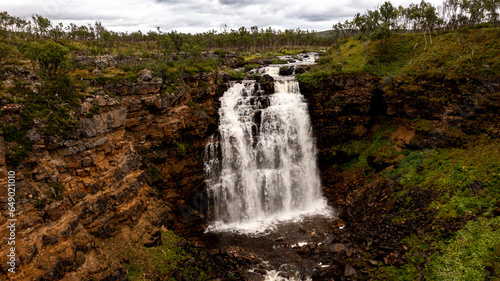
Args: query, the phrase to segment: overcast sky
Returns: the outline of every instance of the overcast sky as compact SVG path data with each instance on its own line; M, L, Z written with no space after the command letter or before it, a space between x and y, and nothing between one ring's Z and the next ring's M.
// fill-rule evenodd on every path
M108 30L133 32L139 30L146 32L160 27L162 31L174 30L192 33L203 32L213 29L220 31L221 24L226 24L230 28L236 29L242 26L248 27L257 26L261 28L270 26L277 29L293 29L297 28L321 31L331 29L332 25L340 20L350 19L355 13L363 13L367 10L376 8L378 4L383 4L383 0L268 0L247 1L243 0L83 0L79 1L69 0L0 0L0 10L4 10L12 15L29 18L34 14L38 14L48 18L55 24L61 22L66 25L72 22L78 25L93 23L99 19ZM412 2L417 3L421 0L392 0L395 6L401 5L406 6ZM441 5L443 0L427 0L436 5Z

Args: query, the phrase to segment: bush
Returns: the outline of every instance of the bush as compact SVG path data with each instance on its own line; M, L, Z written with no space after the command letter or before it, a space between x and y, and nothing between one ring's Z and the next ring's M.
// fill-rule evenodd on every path
M0 62L6 60L8 56L10 53L11 48L7 44L1 43L0 44Z
M42 74L50 78L52 78L62 71L66 66L68 58L69 49L61 45L50 40L42 45L36 42L32 42L29 47L26 51L25 55L34 63L35 61L39 66Z

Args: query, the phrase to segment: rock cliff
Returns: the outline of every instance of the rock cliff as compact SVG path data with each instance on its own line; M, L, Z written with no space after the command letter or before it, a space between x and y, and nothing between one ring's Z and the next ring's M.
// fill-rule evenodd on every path
M308 101L314 132L317 142L319 160L323 183L333 202L345 202L347 193L361 183L361 179L356 180L339 178L335 175L340 171L335 165L348 163L354 156L343 153L337 148L354 140L366 140L380 129L381 122L388 121L394 123L396 129L389 138L400 148L415 148L419 149L439 147L456 147L464 144L468 136L476 136L482 134L496 138L500 137L499 123L500 95L500 83L496 80L459 79L455 80L441 77L415 77L410 80L394 80L385 82L378 78L367 76L353 76L345 75L322 80L317 85L301 84L301 91ZM371 163L377 170L382 170L394 164L391 160L386 158L377 163Z
M0 275L17 280L78 280L95 279L122 280L126 274L123 268L124 262L114 257L107 246L111 237L121 237L129 244L147 244L160 227L184 229L183 218L190 218L179 211L179 204L203 182L202 157L203 146L207 133L215 127L218 97L225 90L216 81L216 73L186 77L184 89L174 94L165 90L167 85L159 78L153 78L147 70L141 72L137 81L103 85L92 95L87 95L81 106L78 131L66 139L55 140L45 137L35 129L27 132L33 145L33 153L21 164L16 172L16 256L17 272L7 274L7 247L2 247L0 254ZM0 136L0 163L2 186L6 186L6 171L13 167L6 167L4 139ZM3 212L0 218L2 245L6 244L8 235L7 218ZM89 113L94 105L99 107L98 112Z
M207 137L217 129L219 98L226 89L228 78L222 74L216 73L184 77L184 86L174 93L169 92L167 83L144 69L136 81L104 84L85 97L79 110L78 129L65 139L50 138L33 128L27 134L33 145L33 153L16 169L16 262L19 273L7 274L7 247L0 250L0 275L17 280L84 280L88 279L125 280L127 273L125 267L128 261L113 252L113 248L134 245L156 245L158 229L172 229L183 237L194 236L205 228L203 214L207 204L204 194L203 150ZM376 172L391 171L401 160L401 155L386 153L384 145L366 155L367 166L360 169L346 169L345 165L360 156L366 141L377 135L389 121L392 128L383 140L395 151L410 149L423 150L436 147L459 147L471 137L483 135L499 139L500 82L465 79L448 80L440 77L415 77L410 80L383 80L367 76L337 76L319 81L317 85L301 84L301 92L308 101L317 147L324 193L332 205L340 206L341 218L351 222L346 231L337 231L334 243L344 243L359 253L382 250L372 255L397 262L392 254L401 255L398 243L388 243L400 239L410 231L422 231L419 227L400 229L391 225L389 235L375 212L387 212L386 200L394 193L396 182L371 175L362 169L369 168ZM6 186L6 159L7 145L0 135L0 176L2 186ZM429 204L429 199L415 190L416 206L411 210L416 212ZM8 234L6 212L0 216L0 236L4 245ZM348 252L335 250L330 253L341 260L349 275L356 271L346 259L334 255ZM22 111L22 107L4 103L2 108L14 116ZM360 250L363 242L371 240L381 247L376 250ZM383 241L376 240L378 235L384 236ZM223 268L225 261L218 261Z

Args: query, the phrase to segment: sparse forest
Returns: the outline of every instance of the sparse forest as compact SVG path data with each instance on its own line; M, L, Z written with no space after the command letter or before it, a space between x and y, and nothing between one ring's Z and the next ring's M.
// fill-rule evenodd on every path
M356 35L372 35L373 38L378 38L391 32L402 33L422 33L429 36L429 40L432 40L432 33L439 31L452 31L469 26L474 26L480 24L484 24L494 27L498 25L500 6L500 1L496 0L445 0L441 6L435 7L430 3L423 0L417 4L412 3L407 7L400 6L396 7L391 2L386 1L375 10L369 10L364 14L356 13L352 20L348 20L334 24L332 28L334 37L339 38Z

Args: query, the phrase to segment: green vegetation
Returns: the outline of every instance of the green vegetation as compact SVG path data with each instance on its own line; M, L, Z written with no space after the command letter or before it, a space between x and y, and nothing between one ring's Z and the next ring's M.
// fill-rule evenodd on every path
M398 182L403 188L416 187L422 190L431 189L435 194L439 194L428 207L433 210L438 210L436 218L452 218L471 213L478 214L488 214L495 208L495 204L500 196L500 145L498 141L483 137L462 148L453 148L411 151L407 149L405 157L394 170L384 173L384 176L390 179L398 177Z
M442 75L448 78L455 78L464 76L481 77L498 76L500 72L500 64L497 59L500 55L500 49L497 44L499 28L476 29L469 32L442 33L433 37L433 44L425 48L425 42L420 34L393 34L389 36L384 44L379 40L347 38L340 41L337 49L331 48L321 57L317 65L313 66L309 72L297 76L300 82L315 84L320 80L335 75L369 75L384 78L383 84L392 81L407 80L411 77L421 75Z
M333 156L338 158L338 162L344 163L342 167L350 169L361 169L368 173L377 172L388 166L395 164L400 158L401 153L397 148L396 144L391 139L391 134L395 129L394 125L389 121L387 121L382 124L380 129L368 139L358 140L352 140L342 144L333 146L331 149Z
M469 280L473 281L486 280L486 268L495 269L500 268L500 217L492 218L480 218L476 221L470 222L461 230L457 234L456 238L444 248L442 255L437 255L433 256L429 267L429 279L436 280ZM498 275L491 280L498 280Z
M3 133L5 142L9 143L13 143L6 155L6 160L10 163L15 166L19 165L22 161L28 155L31 150L32 145L30 140L27 136L27 131L22 129L21 130L15 125L8 125L0 124L0 129Z
M386 280L415 280L421 278L428 280L485 280L488 271L493 281L499 279L500 251L499 237L500 222L498 216L500 200L500 140L482 135L470 137L460 146L448 146L444 148L421 148L409 145L399 144L393 141L396 126L388 121L384 121L376 131L363 138L332 147L332 155L344 173L360 172L365 174L366 179L375 182L381 180L395 183L381 203L387 223L396 226L420 224L424 221L426 225L417 228L426 231L421 233L409 233L399 241L393 241L404 245L404 265L379 264L376 269L377 274ZM417 133L428 133L435 129L432 121L419 119L414 121ZM369 195L367 200L374 199Z
M176 278L181 278L185 280L198 280L196 281L208 280L211 269L205 266L200 268L193 260L193 256L181 247L181 239L171 231L161 232L161 245L153 247L147 248L139 244L120 245L126 242L121 240L111 239L104 244L105 249L111 253L113 258L121 260L127 260L126 268L128 273L129 280L151 280L152 276L164 280L180 280Z
M192 101L190 101L189 103L188 101L188 106L189 106L195 110L195 111L199 113L203 113L204 111L204 109L198 104Z
M312 68L310 72L298 75L297 79L304 83L317 84L319 80L336 75L369 75L384 78L385 83L391 80L401 80L416 75L443 75L449 78L461 77L465 75L475 77L499 76L500 72L498 38L499 34L498 21L500 5L498 1L483 0L461 1L446 0L443 4L442 15L432 4L422 1L418 4L411 4L407 7L395 7L389 2L385 2L376 10L370 10L364 15L356 14L353 20L335 24L330 34L333 38L333 44L322 57L317 65Z
M176 156L180 157L184 157L188 151L192 146L192 145L188 143L178 142L177 142L172 145L174 150L176 151Z
M31 42L28 48L25 53L26 57L30 59L33 63L37 62L32 66L36 69L36 63L39 66L41 73L49 78L54 78L65 66L69 49L66 47L56 43L51 40L48 40L42 45L36 42Z
M64 185L61 183L60 182L53 184L49 184L49 188L52 190L51 197L52 199L59 200L63 199L64 194L63 196Z
M109 94L105 88L111 84L137 83L139 72L144 69L150 70L154 77L162 78L165 89L162 94L182 94L186 89L185 77L206 73L217 73L221 70L226 70L232 79L243 79L245 75L244 71L235 71L227 66L233 67L238 63L250 58L269 58L282 54L291 54L329 44L328 39L317 37L314 33L298 29L284 31L251 27L249 30L243 27L236 30L225 28L220 32L212 31L199 34L184 34L174 31L166 33L161 31L122 33L107 30L100 22L90 25L78 26L74 24L65 27L61 24L55 25L50 20L39 15L35 15L30 19L25 19L0 12L0 77L5 80L14 75L14 81L0 85L0 100L20 105L16 118L1 120L5 124L0 128L5 135L15 133L16 137L6 136L8 166L16 167L21 164L31 151L31 141L25 136L30 128L35 142L43 139L45 143L56 143L62 139L75 138L78 125L77 119L84 117L90 118L104 110L95 104L85 113L80 113L80 105L86 95L91 95L102 89ZM20 77L18 67L25 69L31 68L36 75ZM201 113L204 109L196 104L189 104L192 108ZM259 65L255 63L250 63L245 66L246 71ZM9 126L14 126L17 130L4 130ZM185 149L179 149L179 155L183 155ZM222 83L221 79L217 79L216 83ZM0 118L5 115L0 112Z
M281 59L277 59L275 60L271 63L276 64L285 64L289 62L286 60Z

